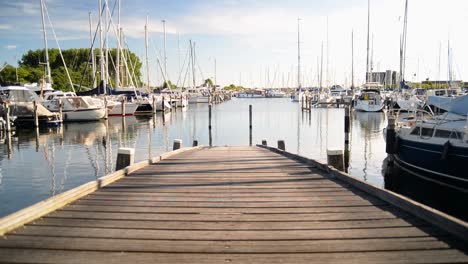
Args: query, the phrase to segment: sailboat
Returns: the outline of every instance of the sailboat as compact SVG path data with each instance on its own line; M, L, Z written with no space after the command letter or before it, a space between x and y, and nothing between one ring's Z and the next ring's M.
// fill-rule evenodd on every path
M367 41L367 50L366 73L366 83L364 84L364 88L361 93L356 99L354 107L356 111L371 112L378 112L383 110L384 106L384 100L380 92L381 88L383 87L380 83L372 82L372 71L370 65L370 37L369 39L370 31L370 0L368 0L368 18Z

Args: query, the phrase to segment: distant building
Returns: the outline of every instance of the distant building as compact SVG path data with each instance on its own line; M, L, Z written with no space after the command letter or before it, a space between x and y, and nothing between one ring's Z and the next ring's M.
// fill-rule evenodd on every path
M394 87L399 85L399 73L395 71L389 70L388 70L384 72L375 72L367 73L367 76L369 76L369 81L372 82L377 82L381 84L385 87Z

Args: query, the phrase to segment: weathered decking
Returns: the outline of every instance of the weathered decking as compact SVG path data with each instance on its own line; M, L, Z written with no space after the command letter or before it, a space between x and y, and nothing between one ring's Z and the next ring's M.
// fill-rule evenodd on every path
M322 176L323 172L265 149L254 147L217 147L183 153L139 170L126 177L34 222L7 234L0 242L0 262L43 263L215 263L354 263L407 262L411 263L468 262L465 244L443 231L345 183Z

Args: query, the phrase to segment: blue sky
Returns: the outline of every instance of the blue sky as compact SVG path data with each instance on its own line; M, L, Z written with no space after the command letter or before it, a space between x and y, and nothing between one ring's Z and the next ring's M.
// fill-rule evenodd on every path
M177 33L180 34L180 56L183 63L190 38L196 42L197 55L204 78L214 77L214 60L217 60L217 82L223 85L240 82L247 86L278 86L284 83L291 86L297 83L297 17L301 18L302 77L305 85L317 84L317 60L320 56L321 43L324 42L324 79L329 84L349 84L351 68L351 30L355 32L355 71L357 82L361 84L365 72L367 15L367 0L335 0L325 1L311 0L269 1L265 0L191 1L176 1L122 0L122 25L129 45L144 61L144 25L147 14L150 21L150 78L152 85L160 81L161 77L157 70L155 54L163 49L162 19L167 20L167 51L169 76L175 82L178 78L179 58ZM453 49L456 75L458 79L468 79L468 67L462 63L468 61L468 36L465 29L468 24L468 1L464 0L430 0L409 0L408 42L406 79L411 80L447 78L447 41L449 37ZM15 65L15 56L20 57L26 50L43 48L39 0L20 0L14 1L0 0L0 63L7 62ZM404 0L371 0L371 30L374 41L374 70L399 69L399 43L404 5ZM61 48L89 47L88 11L92 13L95 24L97 19L97 1L83 0L77 1L45 0L46 5ZM49 47L57 47L49 27ZM110 32L110 46L116 46L112 32ZM109 0L109 7L113 6L115 0ZM441 52L439 66L439 48Z

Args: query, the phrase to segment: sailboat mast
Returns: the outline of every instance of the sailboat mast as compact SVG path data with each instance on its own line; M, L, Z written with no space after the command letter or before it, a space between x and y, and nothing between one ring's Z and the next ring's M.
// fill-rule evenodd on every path
M148 16L146 17L145 32L145 52L146 70L146 74L147 90L150 91L150 86L149 69L149 65L148 48Z
M370 34L370 0L368 0L368 15L367 40L367 52L366 69L366 82L369 82L370 72Z
M300 47L300 18L298 18L298 88L301 88L301 64Z
M93 88L96 87L96 64L94 51L93 44L94 44L93 41L92 27L93 29L92 22L92 16L90 11L89 13L89 24L90 34L91 50L91 54L92 72L93 84Z
M218 84L217 83L217 62L215 57L214 62L214 85Z
M48 48L47 35L45 23L44 8L44 4L43 0L40 1L41 7L42 25L44 42L45 54L46 73L47 81L48 83L52 83L50 66L49 59Z
M407 26L407 16L408 4L408 0L406 0L405 5L404 21L403 26L403 32L400 45L401 45L400 50L400 88L403 88L404 84L405 69L406 49Z
M351 88L353 91L354 87L354 32L352 29L351 40L351 56L352 54L351 63Z
M164 75L167 82L167 61L166 44L166 21L164 20L162 20L164 36Z
M101 0L98 0L99 10L99 37L100 61L99 59L100 65L100 73L101 81L103 85L103 86L105 90L107 86L106 79L106 73L104 65L104 61L103 42L103 38L102 19L102 12L103 10ZM100 89L98 89L98 90L100 94Z
M322 40L321 46L321 50L320 67L320 79L319 77L320 81L320 92L322 91L323 85L323 42Z
M118 40L117 43L116 62L115 81L115 89L118 89L120 85L120 54L121 48L120 44L121 36L121 0L118 0L118 19L117 32L117 36Z

